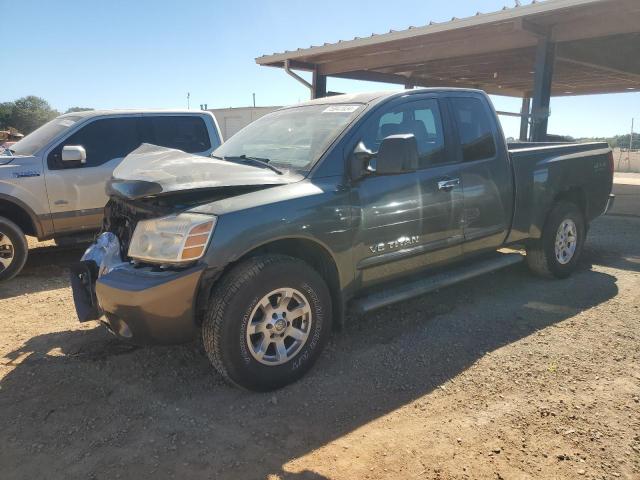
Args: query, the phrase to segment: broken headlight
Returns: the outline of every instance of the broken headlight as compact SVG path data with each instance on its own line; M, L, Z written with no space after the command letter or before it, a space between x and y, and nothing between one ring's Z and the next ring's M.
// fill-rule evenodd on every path
M128 254L133 259L146 262L160 264L184 264L201 258L206 250L216 223L216 217L202 214L183 213L159 218L140 221L137 224L130 243Z

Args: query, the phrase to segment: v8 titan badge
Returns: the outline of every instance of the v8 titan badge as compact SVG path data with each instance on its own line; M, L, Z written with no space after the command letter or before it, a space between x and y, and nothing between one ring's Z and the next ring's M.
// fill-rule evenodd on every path
M394 240L387 242L382 242L368 247L372 253L381 253L385 251L392 250L411 245L419 243L419 236L404 236Z

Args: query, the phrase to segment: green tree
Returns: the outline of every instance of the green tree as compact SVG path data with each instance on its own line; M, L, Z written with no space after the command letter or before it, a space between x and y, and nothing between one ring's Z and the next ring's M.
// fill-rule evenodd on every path
M9 123L20 132L26 135L52 119L59 115L59 112L51 108L47 101L37 96L26 96L15 101Z
M12 126L10 123L14 107L14 102L2 102L0 105L0 129L7 129Z
M95 109L92 108L82 107L71 107L64 112L65 114L70 113L87 111L91 111Z
M612 140L613 146L621 148L629 148L630 138L630 134L619 135L615 136ZM633 138L633 142L632 149L640 149L640 134L634 132Z

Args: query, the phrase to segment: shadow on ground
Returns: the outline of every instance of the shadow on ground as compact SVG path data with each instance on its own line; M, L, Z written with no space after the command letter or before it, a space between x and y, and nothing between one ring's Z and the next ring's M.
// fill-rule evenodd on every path
M18 276L7 282L0 283L0 300L25 294L67 287L69 285L68 278L68 265L79 260L88 246L85 244L69 247L61 247L54 245L43 246L30 249L28 258L24 268Z
M348 324L345 331L335 336L314 370L298 383L272 394L251 394L226 386L212 371L203 355L194 346L135 348L118 343L100 328L35 336L2 360L18 364L0 383L1 464L4 478L39 477L46 471L48 478L139 478L153 475L159 478L265 478L269 473L292 479L324 479L310 470L295 474L285 471L284 465L434 390L488 353L613 298L617 294L616 277L594 270L590 264L617 263L622 256L638 256L637 246L629 250L606 232L615 220L595 230L596 242L586 250L584 268L567 281L552 281L533 278L521 265L389 308Z

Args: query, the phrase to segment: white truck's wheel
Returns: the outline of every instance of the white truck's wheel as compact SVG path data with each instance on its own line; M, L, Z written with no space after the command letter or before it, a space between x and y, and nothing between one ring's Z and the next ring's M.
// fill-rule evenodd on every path
M25 236L21 229L15 223L8 219L0 216L0 281L9 280L18 274L22 269L26 261L28 253L28 248Z

